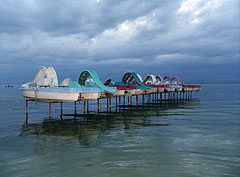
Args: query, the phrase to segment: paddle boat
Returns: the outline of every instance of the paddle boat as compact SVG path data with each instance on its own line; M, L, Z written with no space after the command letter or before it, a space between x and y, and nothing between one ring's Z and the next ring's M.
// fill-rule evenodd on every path
M20 89L23 97L38 100L52 101L61 102L72 102L76 101L80 99L80 95L83 96L87 94L95 94L100 92L100 88L82 87L71 87L71 83L72 83L71 79L69 78L64 79L62 83L58 86L58 80L57 75L54 69L55 68L50 67L46 68L45 66L41 66L38 71L33 80L32 81L21 85Z
M159 75L155 76L157 81L156 84L157 85L158 85L163 88L164 92L168 92L176 90L175 89L170 87L169 82L166 82L163 76Z
M154 91L154 87L146 85L142 82L142 80L141 76L136 74L137 73L132 72L129 72L125 73L122 79L122 83L126 85L131 85L136 86L135 92L134 95L139 95L153 93Z
M147 89L149 89L149 86L146 86L142 84L142 79L141 77L139 81L138 78L137 74L129 72L126 73L125 73L122 79L122 81L114 82L111 81L111 79L108 79L105 83L106 86L112 87L116 87L117 89L116 93L115 91L115 96L132 96L145 94ZM134 80L135 77L138 81L138 83ZM138 84L139 82L141 84ZM135 82L132 82L133 81Z
M182 86L183 90L186 91L200 91L201 87L200 85L187 85L181 82L181 80L177 77L176 76L171 79L171 84L175 85L179 85Z
M86 94L82 95L83 97L83 99L90 100L95 100L99 98L103 98L112 97L117 90L117 88L113 87L108 87L102 82L97 73L93 70L83 70L79 77L78 83L80 86L84 86L90 88L96 88L100 89L100 92L96 93L94 94L96 95L90 94ZM90 79L87 78L90 77Z
M169 92L173 92L177 91L182 88L180 85L172 85L171 83L171 79L172 81L171 77L167 76L164 76L165 84L166 85L168 85L170 87Z
M158 84L158 82L155 76L150 74L148 74L143 81L144 84L150 86L154 87L154 89L152 93L159 93L164 92L164 88L163 85Z
M123 85L123 83L121 82L112 82L111 79L109 79L103 84L109 87L116 87L117 89L117 90L114 94L114 96L118 97L119 96L133 96L131 95L135 94L135 92L136 86L128 85Z

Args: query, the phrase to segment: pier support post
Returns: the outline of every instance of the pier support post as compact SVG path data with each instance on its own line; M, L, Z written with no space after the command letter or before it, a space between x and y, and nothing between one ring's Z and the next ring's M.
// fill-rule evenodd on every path
M107 99L107 112L108 110L108 97Z
M99 112L99 97L97 100L97 104L98 114Z
M86 111L86 101L84 99L84 115Z
M62 120L63 113L62 108L62 101L61 104L61 117L60 115L61 119Z
M26 124L28 124L28 100L26 100Z
M109 107L111 111L111 98L109 98L109 104L110 106Z
M26 114L28 114L28 100L26 100Z
M142 96L142 101L144 105L144 93Z
M89 101L87 99L87 113L89 113Z
M74 113L76 116L76 100L74 103Z
M51 119L51 103L49 103L49 119Z
M136 104L138 104L138 95L136 95Z

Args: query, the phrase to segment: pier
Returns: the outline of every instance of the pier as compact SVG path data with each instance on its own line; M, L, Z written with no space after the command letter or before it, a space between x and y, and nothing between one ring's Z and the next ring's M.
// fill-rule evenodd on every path
M80 98L79 96L79 100L72 102L73 103L73 109L74 113L66 113L64 114L63 111L64 102L46 100L30 99L26 99L26 123L28 123L29 111L29 104L30 102L41 103L46 103L49 105L48 110L49 116L49 120L51 119L52 115L52 104L59 104L60 108L60 119L62 120L64 115L69 115L75 117L80 114L78 114L79 109L81 110L83 115L85 115L89 114L90 106L90 102L95 102L97 106L96 105L96 110L90 110L95 114L99 114L101 113L99 108L103 108L101 110L105 110L104 112L108 113L109 112L114 112L114 110L125 109L129 109L138 107L154 107L159 106L170 103L177 103L182 102L191 101L193 97L193 91L181 91L169 92L163 91L165 92L147 93L139 95L118 96L114 96L102 98L98 98L97 100L85 100ZM78 108L81 106L77 106L77 103L83 103L83 108Z
M143 80L140 75L133 72L126 72L120 81L113 82L109 78L106 82L102 82L95 70L84 70L81 72L77 81L73 81L69 78L65 78L59 85L57 75L55 69L52 67L41 66L38 71L34 79L30 82L23 84L21 88L22 96L26 98L26 123L28 122L29 106L29 102L34 102L47 103L49 106L49 119L51 119L52 109L52 103L61 104L60 114L61 120L63 116L63 103L68 102L74 102L74 116L78 115L79 109L76 102L84 104L82 110L84 115L89 114L90 107L90 103L94 102L97 104L94 112L99 115L100 111L104 104L105 112L113 112L113 109L117 110L120 109L129 109L134 107L155 106L175 102L179 102L193 99L192 92L196 91L200 91L201 87L200 85L187 85L183 82L181 82L179 78L175 76L173 77L148 74Z

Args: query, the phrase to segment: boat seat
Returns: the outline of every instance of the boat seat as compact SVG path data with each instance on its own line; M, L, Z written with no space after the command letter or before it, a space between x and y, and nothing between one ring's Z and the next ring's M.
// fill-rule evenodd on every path
M68 87L70 85L71 81L71 79L69 78L65 78L59 86L60 87Z
M109 79L103 84L107 86L111 84L111 79Z
M96 86L94 82L88 81L86 81L85 84L86 87L95 87Z

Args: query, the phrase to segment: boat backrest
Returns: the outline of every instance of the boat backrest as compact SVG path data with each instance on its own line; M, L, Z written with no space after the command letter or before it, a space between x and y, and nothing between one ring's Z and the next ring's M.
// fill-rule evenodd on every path
M68 87L70 85L71 81L71 79L69 78L65 78L59 86L60 87Z
M47 70L45 66L41 66L38 70L34 78L30 83L37 83L37 81L41 78L45 78L47 73Z
M52 80L52 82L50 86L58 86L58 80L56 72L54 68L52 67L48 67L47 69L47 73L46 78L51 78Z
M143 80L140 74L137 74L137 76L142 83L143 81Z
M143 81L143 83L146 83L144 84L148 83L152 84L156 84L157 80L155 76L153 75L149 75L151 74L147 75ZM152 80L149 80L150 79Z
M53 78L45 78L44 77L43 82L42 84L37 84L41 87L49 87L53 85Z

